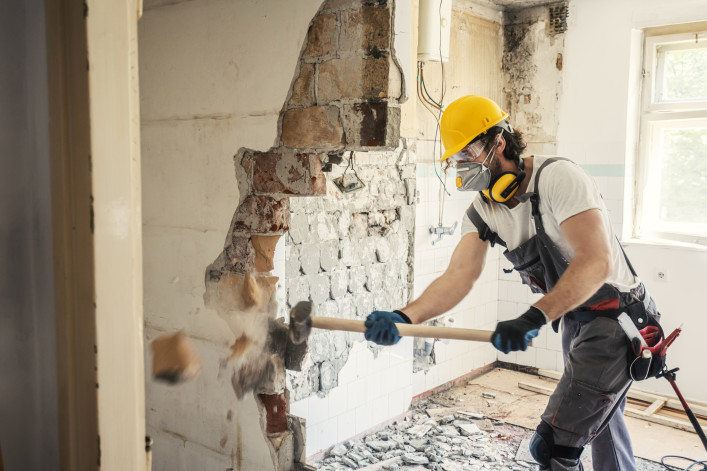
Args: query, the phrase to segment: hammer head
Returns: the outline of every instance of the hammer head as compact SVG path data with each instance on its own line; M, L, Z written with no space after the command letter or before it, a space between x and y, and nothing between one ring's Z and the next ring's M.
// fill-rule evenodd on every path
M291 310L290 314L289 331L290 340L295 344L299 344L305 341L308 337L311 331L311 318L313 310L313 306L311 302L307 301L300 301Z

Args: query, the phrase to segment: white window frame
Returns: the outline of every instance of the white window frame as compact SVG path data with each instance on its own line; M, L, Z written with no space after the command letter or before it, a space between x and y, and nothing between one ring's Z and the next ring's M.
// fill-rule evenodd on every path
M658 197L655 191L661 176L655 170L660 167L652 164L658 157L660 143L655 141L659 128L675 127L707 126L707 100L695 101L655 102L658 60L656 48L660 45L667 47L699 41L704 44L707 40L707 24L703 23L690 32L684 32L684 26L675 28L683 31L673 34L658 34L646 32L644 37L642 71L638 155L636 162L632 235L633 239L674 241L707 246L707 225L690 224L682 225L678 223L662 226L646 222L645 209L650 205L656 206ZM665 29L661 28L661 32L665 33Z

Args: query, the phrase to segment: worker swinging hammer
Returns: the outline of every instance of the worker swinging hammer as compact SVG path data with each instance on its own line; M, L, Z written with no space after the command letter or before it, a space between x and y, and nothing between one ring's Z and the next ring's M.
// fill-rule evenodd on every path
M394 311L374 311L365 320L367 339L386 346L398 342L401 336L395 324L419 324L449 311L469 293L482 271L489 246L502 245L506 259L532 292L544 295L517 318L498 322L490 341L501 352L523 351L548 322L556 333L562 323L562 341L565 363L563 375L549 401L530 444L531 452L542 470L582 470L580 456L585 446L592 443L593 468L604 471L635 470L632 446L623 417L627 391L633 380L659 375L665 362L646 354L648 363L636 362L631 343L617 319L623 312L636 328L661 341L660 314L612 231L608 211L592 178L575 163L562 157L523 156L525 145L522 135L507 122L508 114L489 98L469 95L450 103L441 117L441 135L445 150L441 160L456 173L457 190L477 193L464 215L461 238L452 255L447 270L428 287L420 297ZM630 368L638 364L648 367L638 378Z

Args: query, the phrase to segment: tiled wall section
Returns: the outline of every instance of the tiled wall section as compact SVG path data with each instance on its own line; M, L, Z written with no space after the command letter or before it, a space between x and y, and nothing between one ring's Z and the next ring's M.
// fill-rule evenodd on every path
M434 171L440 172L438 164L425 163L417 165L417 185L419 192L419 202L417 208L415 238L415 274L414 297L418 297L428 285L443 273L447 267L453 251L461 236L461 223L463 214L474 195L456 190L452 173L445 179L449 195L445 195L442 225L446 227L458 223L452 236L444 235L441 241L431 244L437 238L429 233L429 226L438 226L440 211L439 198L440 180ZM412 378L412 391L415 396L455 379L473 370L492 363L496 360L496 349L485 343L445 340L434 342L435 363L430 369L416 372ZM463 301L442 318L449 325L462 328L493 329L497 318L499 250L495 247L488 254L485 268L478 282Z

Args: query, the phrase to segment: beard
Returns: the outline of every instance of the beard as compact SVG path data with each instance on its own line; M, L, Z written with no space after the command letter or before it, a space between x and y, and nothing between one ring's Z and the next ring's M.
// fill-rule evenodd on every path
M495 158L490 162L489 167L489 168L491 179L491 181L493 181L498 177L504 173L504 171L501 166L501 164L499 158Z

